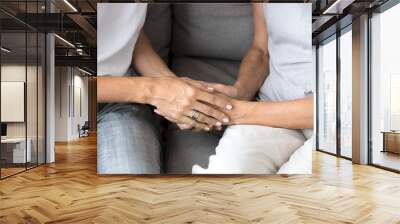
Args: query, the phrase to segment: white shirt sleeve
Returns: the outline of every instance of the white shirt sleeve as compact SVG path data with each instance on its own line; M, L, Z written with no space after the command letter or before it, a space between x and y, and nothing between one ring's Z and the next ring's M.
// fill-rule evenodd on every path
M282 101L303 98L313 93L315 82L315 76L312 57L312 4L308 3L264 3L264 18L267 25L268 33L268 43L270 70L267 78L260 90L260 99L265 100Z
M98 11L97 16L97 75L100 76L108 75L113 76L121 76L125 75L130 67L132 59L133 50L145 20L147 8L147 3L99 3L97 6Z

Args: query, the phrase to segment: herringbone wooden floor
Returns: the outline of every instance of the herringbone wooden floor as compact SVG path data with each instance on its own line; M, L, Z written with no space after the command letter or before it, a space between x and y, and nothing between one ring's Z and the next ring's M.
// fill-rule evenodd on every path
M141 176L97 176L96 171L96 139L92 137L81 141L57 146L57 163L40 167L7 179L0 181L0 223L155 223L373 223L400 223L400 175L367 166L352 165L349 161L316 152L314 156L314 174L310 176L251 176L207 177L201 176L185 177L175 176L163 177Z

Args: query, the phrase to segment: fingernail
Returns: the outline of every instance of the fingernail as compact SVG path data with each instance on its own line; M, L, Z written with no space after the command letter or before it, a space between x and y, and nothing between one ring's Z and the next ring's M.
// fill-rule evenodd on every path
M227 106L226 104L226 109L230 110L234 107L232 105L228 104Z
M203 128L207 131L209 131L211 129L208 127Z
M223 118L223 122L226 123L230 122L229 121L229 119L227 118Z
M216 126L220 127L221 125L222 127L222 123L220 122L216 122Z
M210 91L214 91L214 88L210 87L206 88Z

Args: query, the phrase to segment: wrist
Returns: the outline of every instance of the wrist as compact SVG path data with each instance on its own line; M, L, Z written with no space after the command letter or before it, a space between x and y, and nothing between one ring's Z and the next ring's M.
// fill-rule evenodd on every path
M248 122L247 119L249 117L249 113L253 110L253 106L254 106L251 102L247 101L239 100L234 100L233 103L233 109L231 113L230 114L231 122L229 123L234 124L245 124Z
M141 93L142 91L141 103L145 104L149 104L154 105L154 97L158 81L157 78L151 77L143 77L143 81L140 89L142 90ZM134 90L132 91L136 91L138 90Z
M237 93L236 97L235 98L237 99L244 100L246 99L246 95L244 90L245 88L241 84L240 82L236 82L233 87L236 89Z
M160 100L164 100L171 101L171 97L170 95L171 89L175 88L171 86L174 86L176 77L168 77L165 76L161 77L150 77L146 80L144 89L145 103L148 104L155 106Z

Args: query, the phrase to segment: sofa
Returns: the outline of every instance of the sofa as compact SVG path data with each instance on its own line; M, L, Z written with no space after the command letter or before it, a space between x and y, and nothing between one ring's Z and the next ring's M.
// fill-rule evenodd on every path
M248 3L204 3L200 4L190 3L183 4L149 4L145 22L144 29L153 47L173 71L179 76L186 76L198 80L228 84L234 84L242 58L251 44L253 32L252 27L252 6ZM285 164L286 169L280 173L298 173L311 172L311 148L305 144L305 149L299 149L297 160L306 161L302 167L298 167ZM193 154L184 156L179 163L184 168L172 167L173 173L190 173L190 168L195 156L202 157L200 165L207 167L208 155ZM174 157L176 153L173 149L164 152L164 159L167 164L170 157ZM218 142L215 137L213 141L208 146L213 150ZM177 129L174 124L170 124L168 128ZM209 141L203 138L198 141Z

